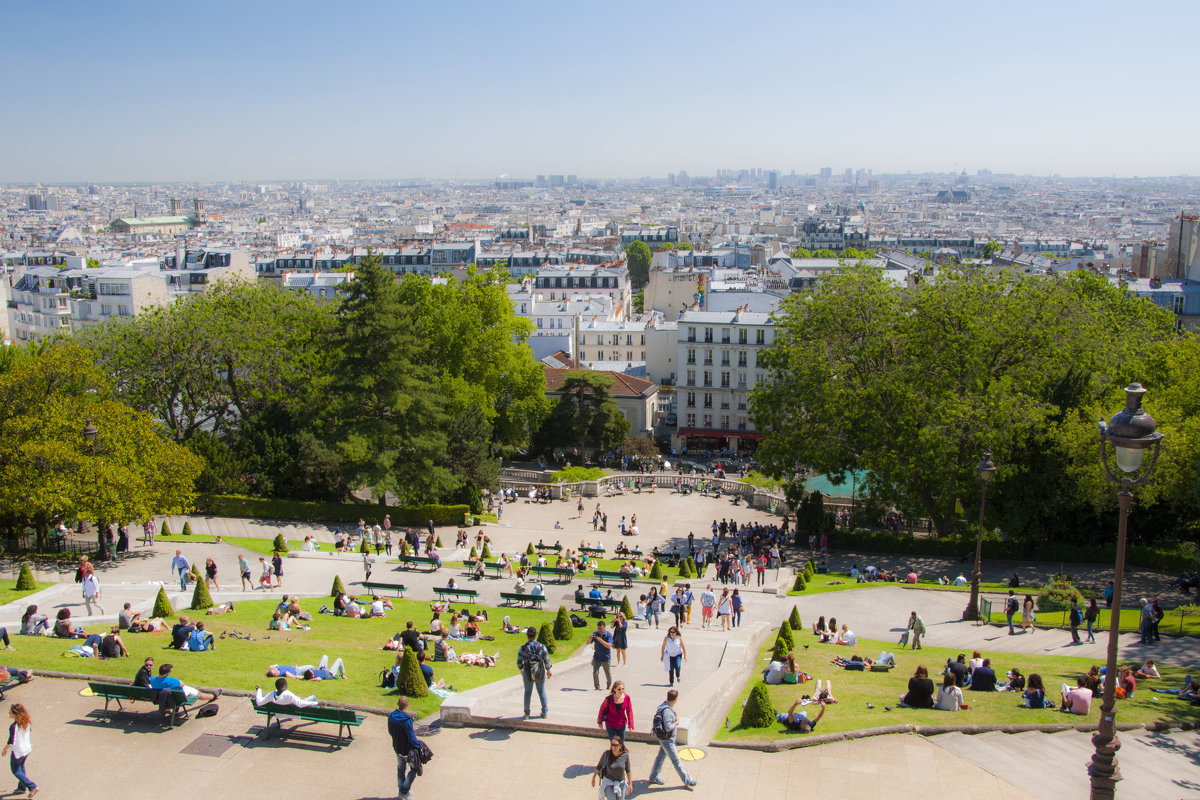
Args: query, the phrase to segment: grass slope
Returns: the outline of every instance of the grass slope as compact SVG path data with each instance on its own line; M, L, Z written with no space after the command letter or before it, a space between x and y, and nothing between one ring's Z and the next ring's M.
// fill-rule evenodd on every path
M55 585L57 585L53 582L38 582L36 590L17 590L16 585L17 581L13 579L11 580L0 580L0 605L9 603Z
M919 651L896 650L891 643L863 640L859 649L819 643L809 633L797 634L797 659L801 670L819 679L831 679L838 703L828 707L817 732L827 733L901 724L1006 724L1099 722L1099 701L1094 702L1088 718L1062 714L1057 710L1037 710L1022 708L1019 693L999 692L987 693L963 691L970 709L956 714L934 710L900 708L898 702L917 666L925 665L938 686L947 658L955 657L959 651L928 646ZM1140 681L1134 699L1117 701L1119 722L1184 721L1200 722L1200 708L1148 690L1152 687L1180 688L1186 670L1160 664L1162 680ZM1061 683L1075 684L1075 677L1097 663L1087 658L985 652L1001 680L1009 668L1018 667L1024 675L1040 673L1048 694L1058 705ZM777 724L765 729L743 729L739 727L742 706L768 663L774 637L761 649L758 670L726 715L731 727L718 731L717 740L771 741L796 736ZM836 656L848 657L855 653L874 658L884 649L896 653L897 667L887 673L848 671L828 663ZM815 683L767 686L774 710L784 712L801 696L814 693ZM817 711L816 706L807 706L810 717Z
M221 537L222 544L265 555L274 555L273 538L238 537ZM176 542L198 544L217 544L215 537L207 535L192 535L172 534L167 536L155 535L155 543L164 542ZM287 540L289 550L299 551L303 543L299 540Z

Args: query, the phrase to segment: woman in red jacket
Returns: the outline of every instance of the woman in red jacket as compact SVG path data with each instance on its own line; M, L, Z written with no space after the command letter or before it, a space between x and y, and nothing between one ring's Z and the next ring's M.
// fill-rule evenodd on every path
M618 680L613 682L608 696L603 700L599 710L597 722L598 726L605 728L609 739L619 738L621 742L625 741L626 730L633 730L633 715L631 698L625 693L624 683Z

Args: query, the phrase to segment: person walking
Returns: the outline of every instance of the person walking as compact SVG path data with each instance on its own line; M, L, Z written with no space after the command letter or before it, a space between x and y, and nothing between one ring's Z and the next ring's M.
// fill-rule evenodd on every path
M1035 603L1031 595L1026 594L1022 606L1022 625L1023 633L1027 633L1034 629L1034 623L1036 622Z
M370 553L365 550L362 554L363 566L365 575L364 582L370 581L373 564L373 559Z
M594 789L598 778L600 778L600 797L604 800L623 800L633 793L632 775L627 748L621 738L611 737L610 748L603 753L592 776L591 784Z
M9 715L12 720L9 730L8 739L0 755L8 754L10 758L10 767L12 774L18 779L18 787L15 794L27 792L29 798L35 797L38 792L38 786L26 776L25 763L31 752L31 718L25 707L19 703L13 703L9 710Z
M907 628L912 633L911 642L912 650L922 649L921 638L926 633L926 628L922 618L918 614L915 610L911 612Z
M686 661L686 648L683 642L678 626L671 626L663 642L660 652L660 658L663 662L665 671L669 673L669 682L672 687L676 680L681 680L681 664Z
M690 587L690 582L684 585L683 599L686 615L686 624L690 624L692 608L695 598L695 596Z
M680 627L683 623L685 612L685 605L683 597L683 588L678 586L672 599L671 610L675 620L675 625Z
M731 630L731 623L732 603L729 589L725 587L718 602L716 614L722 631L727 631ZM735 588L734 592L738 591Z
M283 568L283 560L281 554L278 552L274 552L272 559L272 567L276 589L282 587Z
M612 638L614 661L614 666L627 666L627 656L628 640L627 635L629 624L623 612L617 611L615 615L611 633Z
M700 599L702 614L701 628L710 628L714 613L716 604L716 596L710 584L701 592Z
M1020 604L1016 597L1014 592L1011 588L1008 593L1005 610L1009 631L1009 635L1015 635L1014 620L1015 615L1020 611Z
M211 582L212 588L217 591L220 591L217 579L218 569L214 561L211 557L206 559L204 579L206 586Z
M678 723L678 718L674 710L674 706L678 698L678 690L670 689L667 694L666 699L657 709L652 724L653 732L660 748L652 765L648 781L650 785L665 785L659 775L665 760L669 758L680 778L687 787L697 786L697 781L692 778L680 760L676 745L676 734Z
M254 583L251 575L250 566L242 554L238 554L238 568L241 581L241 587L244 592L247 588L247 584L249 584L249 590L254 590Z
M648 627L652 621L655 628L659 628L659 618L660 614L665 607L665 599L659 595L657 587L652 587L646 602L646 616Z
M1093 597L1085 614L1085 618L1087 629L1088 643L1095 643L1094 626L1098 618L1099 610L1096 600Z
M605 689L610 689L612 684L611 669L611 664L613 644L613 635L606 630L606 625L603 620L599 620L595 629L589 637L587 644L594 647L592 662L594 689L600 690L599 673L602 668L606 677Z
M1072 644L1078 645L1082 643L1078 631L1080 625L1083 621L1083 612L1076 597L1072 602L1068 615L1069 626L1072 638Z
M634 730L634 721L631 698L625 693L625 686L623 681L618 680L613 683L608 696L601 703L597 719L598 726L605 728L607 736L611 739L618 738L624 743L626 735L626 730Z
M529 720L532 689L536 686L541 706L541 718L547 718L548 706L545 690L545 680L552 675L549 655L544 645L537 641L537 629L531 626L526 629L528 641L519 648L517 656L517 666L522 676L524 687L524 718Z
M741 618L744 605L743 598L739 595L739 591L736 587L732 593L731 599L732 617L732 625L736 627L740 626Z
M100 614L104 614L105 612L99 601L100 595L100 587L94 572L90 572L83 577L82 584L82 589L83 601L85 605L89 616L94 615L93 606L99 610Z
M388 732L391 737L393 749L397 758L397 769L398 789L400 800L412 800L411 787L416 777L423 772L420 759L420 743L416 735L414 726L415 718L407 712L409 702L407 697L402 695L397 699L397 708L388 715L387 722Z
M187 559L182 555L182 551L177 549L176 553L171 562L171 569L176 575L180 583L181 591L186 591L187 585L187 574L190 569L190 565Z

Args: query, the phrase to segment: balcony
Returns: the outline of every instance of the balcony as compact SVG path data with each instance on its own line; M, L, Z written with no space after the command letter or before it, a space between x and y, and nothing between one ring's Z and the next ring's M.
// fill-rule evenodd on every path
M724 401L720 403L720 408L723 410L728 410L730 407L730 403L726 401Z
M705 358L702 363L706 366L711 366L713 363L713 359L711 358Z
M703 339L705 343L713 343L713 340L714 341L712 336L707 336Z
M694 334L691 334L686 337L686 341L689 342L695 342L696 338Z
M685 403L687 408L695 408L696 404L694 400L690 400Z
M725 336L721 338L721 343L727 344L731 342L731 341L729 336Z
M694 387L696 384L696 382L694 378L689 378L688 380L687 378L685 385L690 387Z
M714 385L711 379L707 379L703 381L703 386L706 387L710 388Z
M687 359L685 363L689 365L695 365L696 361L695 357L691 357Z
M708 401L703 403L703 408L707 409L711 409L713 407L713 403L710 401Z
M747 404L744 402L739 402L737 405L737 409L743 411L747 409Z
M731 363L729 359L728 358L724 358L721 362L721 366L726 368L730 367Z

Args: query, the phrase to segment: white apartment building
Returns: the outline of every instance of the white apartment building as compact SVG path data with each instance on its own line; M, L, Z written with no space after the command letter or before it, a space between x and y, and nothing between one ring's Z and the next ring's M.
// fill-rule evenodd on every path
M323 272L309 273L287 272L283 274L281 284L283 288L298 292L307 292L318 298L331 300L339 298L343 287L347 283L354 280L355 272Z
M624 366L619 371L626 371L635 365L643 365L646 359L646 321L607 320L597 317L584 318L578 322L577 351L576 359L582 364L595 369L616 369L616 365ZM600 366L601 362L615 366L609 367Z
M561 350L575 358L578 351L575 345L575 332L577 320L617 321L617 308L612 298L604 294L588 295L577 295L550 300L540 291L533 289L528 280L525 285L508 287L509 299L513 304L516 315L529 320L535 328L527 341L537 361Z
M672 445L682 452L713 451L752 451L761 437L749 419L748 401L749 393L766 372L760 363L760 355L775 339L775 327L770 314L743 310L725 312L687 311L678 319L677 380L678 429Z
M533 280L533 289L551 301L582 296L605 295L613 301L619 318L628 320L632 306L632 286L625 265L599 265L573 264L571 265L547 266L537 271Z

